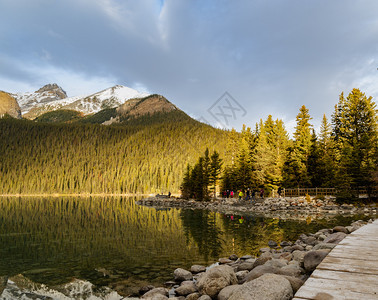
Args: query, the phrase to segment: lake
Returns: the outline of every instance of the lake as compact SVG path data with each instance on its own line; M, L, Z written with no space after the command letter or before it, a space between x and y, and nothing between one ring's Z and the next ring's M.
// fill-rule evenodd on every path
M135 293L139 287L150 283L161 285L168 280L172 280L173 270L179 267L189 269L192 264L210 265L222 257L226 257L234 253L238 255L257 254L259 249L267 246L269 239L279 243L284 240L295 241L301 233L315 232L320 229L337 225L348 225L354 220L368 218L364 216L337 216L325 219L283 220L251 215L240 216L223 214L200 210L167 209L161 210L136 205L135 200L141 197L57 197L53 198L13 197L0 199L0 276L22 278L54 288L79 279L93 284L96 288L109 287L124 295Z

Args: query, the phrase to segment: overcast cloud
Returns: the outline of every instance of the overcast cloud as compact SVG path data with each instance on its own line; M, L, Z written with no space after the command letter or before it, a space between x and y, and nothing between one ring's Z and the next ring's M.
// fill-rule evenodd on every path
M349 93L355 87L376 99L378 93L378 0L308 0L269 1L180 0L0 0L0 90L11 92L33 91L48 83L56 82L71 96L88 94L119 84L162 95L192 116L205 119L213 125L227 125L218 121L207 111L226 91L246 110L246 115L236 114L236 120L229 120L228 125L240 130L243 123L252 127L261 118L265 119L270 113L275 118L282 118L290 131L295 124L295 118L301 105L308 106L316 129L324 113L330 116L341 92Z

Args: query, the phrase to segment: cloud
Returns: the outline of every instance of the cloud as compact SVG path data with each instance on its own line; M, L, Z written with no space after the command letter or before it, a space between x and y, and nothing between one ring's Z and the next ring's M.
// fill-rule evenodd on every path
M216 121L206 112L226 90L249 112L245 117L237 119L230 125L240 129L243 122L252 127L258 120L272 114L274 118L285 116L287 121L294 120L301 105L306 105L317 123L325 112L329 117L341 91L347 93L355 87L360 87L367 95L377 97L378 37L378 2L373 0L293 1L207 1L145 0L134 1L108 0L72 0L58 1L36 0L32 3L28 0L9 1L0 0L0 5L4 14L0 21L0 60L2 84L19 83L20 88L50 82L52 77L61 80L59 84L71 94L98 86L120 84L132 87L140 87L153 93L160 93L188 113L201 116L214 125Z

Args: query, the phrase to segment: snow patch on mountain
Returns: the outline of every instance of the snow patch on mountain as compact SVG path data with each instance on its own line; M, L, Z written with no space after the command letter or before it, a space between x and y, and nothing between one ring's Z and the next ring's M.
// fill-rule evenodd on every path
M61 88L54 84L52 85L48 85L41 89L33 93L20 93L14 95L20 105L23 115L28 118L32 119L46 112L61 109L69 109L79 111L86 115L96 113L104 109L117 107L121 105L126 101L133 98L143 98L150 95L147 93L142 93L134 89L119 85L114 86L91 95L87 95L71 97L63 97L67 95ZM59 92L56 91L57 87L59 88ZM62 90L64 94L60 92Z

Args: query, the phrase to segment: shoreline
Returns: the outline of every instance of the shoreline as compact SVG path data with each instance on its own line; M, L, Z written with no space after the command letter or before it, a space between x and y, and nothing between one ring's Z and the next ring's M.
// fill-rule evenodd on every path
M145 194L135 193L128 193L124 194L110 193L112 194L104 193L97 193L93 194L89 193L81 193L65 194L61 194L57 193L47 194L42 193L40 194L0 194L0 197L4 198L7 197L123 197L144 196L148 196L152 194L150 193Z
M178 268L174 270L172 280L164 283L164 287L156 287L152 285L144 286L139 289L139 295L128 296L124 299L173 299L177 300L186 299L211 300L211 299L232 300L244 299L248 300L267 299L292 299L317 267L340 242L351 233L375 221L371 219L367 221L356 221L347 226L336 226L332 228L322 229L315 233L301 234L295 242L283 241L278 245L275 241L269 241L267 247L260 249L260 255L256 257L249 255L239 257L233 253L228 257L219 258L218 261L209 266L194 265L188 270Z
M252 204L251 200L226 199L222 198L207 202L200 202L192 199L188 200L178 198L163 196L143 198L135 203L139 205L161 209L179 208L184 209L203 209L226 214L244 214L262 215L267 217L282 218L320 217L333 216L340 214L345 215L358 215L362 214L376 217L378 210L377 203L361 206L354 206L350 204L336 204L332 198L327 198L323 200L312 197L310 201L306 201L305 197L270 198L256 199Z

